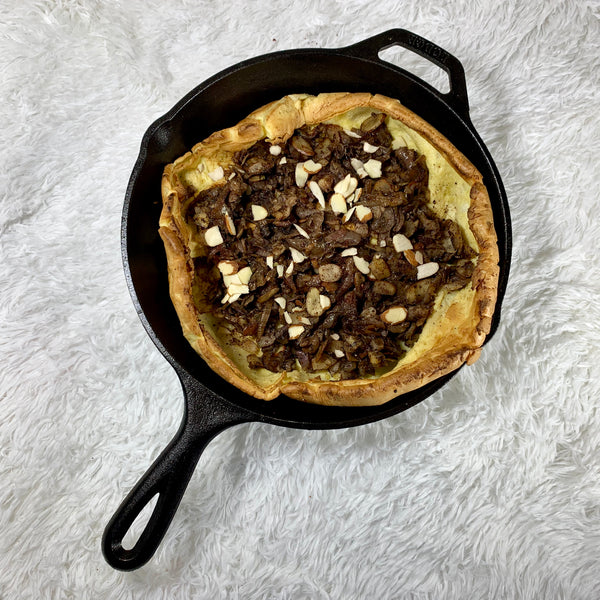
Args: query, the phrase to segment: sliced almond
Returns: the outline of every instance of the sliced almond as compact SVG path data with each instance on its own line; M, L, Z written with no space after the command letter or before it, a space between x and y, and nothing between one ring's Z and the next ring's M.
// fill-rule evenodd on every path
M300 325L293 325L288 328L288 331L289 339L295 339L299 338L302 333L303 333L305 329L304 326Z
M308 185L310 190L313 194L323 209L325 208L325 199L322 191L319 185L316 181L310 181Z
M232 284L238 284L236 285L242 284L242 283L237 272L233 274L229 275L223 273L223 281L226 287L230 286Z
M283 265L277 264L276 267L278 277L283 277L285 269Z
M326 310L331 307L331 301L329 297L325 295L321 294L319 297L320 302L323 309L324 310Z
M271 254L270 256L267 256L265 260L267 265L270 269L273 269L274 265L274 258Z
M268 211L262 206L253 204L252 206L251 204L251 209L254 221L258 221L263 220L268 216Z
M381 316L382 320L390 324L396 324L401 322L405 320L407 316L407 311L404 307L400 306L394 306L384 311Z
M353 260L356 267L360 272L366 275L368 275L370 271L369 263L364 258L357 256L353 256Z
M418 264L423 264L424 260L424 258L422 252L417 250L415 253L415 260L416 260Z
M285 270L285 274L287 275L291 275L293 273L294 261L291 261L288 266Z
M270 154L276 156L280 154L282 150L280 145L271 145L269 149Z
M357 207L353 206L344 214L342 221L344 223L348 222L351 218L356 208Z
M344 351L340 349L336 349L335 348L334 353L337 358L343 358L345 355Z
M213 247L217 246L223 243L223 238L221 234L220 230L218 226L213 226L205 231L205 241L208 246Z
M278 297L273 300L283 309L285 309L287 303L285 298L283 297Z
M359 221L363 223L368 221L372 219L373 215L371 209L362 205L356 205L356 214Z
M287 158L284 156L280 159L279 164L282 165L287 163Z
M354 193L354 200L356 203L359 199L363 191L363 188L357 188Z
M311 321L307 318L305 317L301 317L299 321L307 325L312 325Z
M228 300L229 303L232 303L237 301L241 296L242 295L238 293L238 294L231 295Z
M218 181L224 177L224 170L222 166L217 166L216 168L208 173L209 178L216 182L217 181Z
M358 139L362 138L360 137L362 136L357 133L348 129L343 129L344 133L345 133L350 137L356 138Z
M230 296L227 292L224 297L221 300L221 304L224 304L228 302L230 297Z
M297 186L303 188L306 183L308 179L309 174L303 167L303 163L300 162L296 164L295 173L295 182Z
M220 261L217 266L220 272L224 275L232 275L238 271L238 265L235 261L226 260L224 261Z
M352 166L355 170L361 179L367 176L368 176L368 174L364 167L364 162L357 158L352 158L350 162Z
M368 174L372 178L380 178L382 174L381 167L381 162L374 159L370 159L363 165Z
M294 226L299 233L304 237L308 239L310 239L310 237L309 235L303 228L296 224L294 224Z
M224 216L225 223L228 233L232 235L236 235L236 228L233 220L227 211L225 211Z
M341 254L342 257L355 256L357 255L357 248L355 247L344 249Z
M393 246L396 252L403 252L407 250L411 250L413 247L411 242L405 235L401 234L395 234L392 239Z
M334 186L334 192L340 194L345 198L349 196L354 192L358 184L358 180L352 176L348 173L345 177Z
M305 302L306 306L306 310L309 315L318 317L322 314L324 310L321 304L320 299L320 293L318 288L312 287L307 293Z
M403 251L403 253L406 259L413 267L417 267L419 264L417 260L416 259L414 251L410 249Z
M417 278L418 280L426 278L434 275L439 271L439 266L437 262L429 262L424 264L417 266Z
M378 146L371 145L371 144L365 141L363 145L363 150L368 153L372 153L376 152L379 148Z
M250 280L252 274L252 270L249 266L245 266L247 267L242 268L237 274L241 283L243 284L247 284Z
M343 195L339 193L334 193L330 199L330 205L333 212L337 214L342 214L347 212L347 207L345 199Z
M320 171L321 170L323 165L320 163L316 162L311 159L310 159L303 163L303 167L306 172L312 175Z
M284 311L284 318L287 324L292 324L293 321L291 315L286 311Z
M247 294L249 293L249 289L248 285L244 284L235 284L231 283L227 288L228 293L233 296L233 295L240 294Z
M294 263L301 263L307 258L303 253L292 247L290 247L291 256Z

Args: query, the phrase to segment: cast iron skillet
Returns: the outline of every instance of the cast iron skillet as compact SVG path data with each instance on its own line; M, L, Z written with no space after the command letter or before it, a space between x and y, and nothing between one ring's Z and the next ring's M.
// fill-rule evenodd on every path
M290 93L313 93L340 91L381 93L400 100L449 138L479 168L490 195L499 242L500 274L497 305L488 341L497 328L510 265L511 229L507 198L495 164L470 121L464 71L460 62L442 48L406 30L394 29L341 49L299 49L268 54L231 66L198 86L148 129L142 141L140 153L127 188L122 221L122 248L125 273L134 304L146 331L180 377L185 400L185 411L179 431L122 503L104 531L102 548L106 561L116 569L133 570L145 564L156 551L176 511L202 451L215 435L227 428L245 422L260 422L305 429L342 428L364 424L394 415L422 401L444 385L455 373L449 374L413 392L398 397L380 406L353 408L318 406L282 397L270 402L253 399L213 373L186 342L168 293L165 252L157 231L161 205L160 184L163 167L214 131L231 126L257 108ZM406 71L379 59L378 52L395 45L410 49L444 69L449 76L450 92L443 93ZM122 545L123 538L138 514L158 493L158 498L150 519L134 547L126 550Z

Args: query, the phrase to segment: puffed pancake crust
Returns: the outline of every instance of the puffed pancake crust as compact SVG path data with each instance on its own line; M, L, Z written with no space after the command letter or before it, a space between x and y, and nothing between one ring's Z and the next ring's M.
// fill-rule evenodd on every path
M324 405L353 406L379 405L422 386L466 364L475 363L490 328L496 301L499 271L497 241L489 197L478 170L438 131L398 101L384 96L365 93L325 93L315 96L301 94L287 96L260 108L234 126L214 133L164 169L161 186L163 207L158 228L167 255L170 295L182 326L183 334L195 350L216 373L246 393L260 399L271 400L282 394L295 399ZM473 266L468 284L460 289L439 288L430 313L414 343L397 362L360 377L346 379L328 370L305 370L297 360L292 369L276 372L248 364L248 355L258 350L255 342L246 344L231 336L214 313L222 298L215 299L215 282L222 274L205 259L219 240L207 242L208 233L193 220L191 207L199 192L225 184L235 171L234 155L262 141L275 147L284 145L299 128L326 123L338 125L345 131L358 131L366 118L383 113L388 130L393 139L392 148L405 147L416 151L425 158L428 170L428 208L440 218L456 222L472 254ZM218 230L224 245L235 238L222 223ZM325 206L315 202L315 210L325 210ZM329 211L329 197L324 200ZM228 294L223 302L233 299Z

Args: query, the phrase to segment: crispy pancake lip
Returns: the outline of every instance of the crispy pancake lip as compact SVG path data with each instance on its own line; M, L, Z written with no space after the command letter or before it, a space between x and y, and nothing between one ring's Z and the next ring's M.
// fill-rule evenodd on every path
M163 202L159 231L167 256L170 295L186 337L191 345L215 372L243 391L257 398L269 400L283 394L296 399L324 405L353 406L377 405L422 386L456 369L465 363L472 364L479 356L483 342L490 330L496 299L499 273L497 241L489 197L480 173L444 136L398 101L384 96L361 93L329 93L316 96L291 95L259 108L235 126L216 132L164 169L161 187ZM428 167L433 170L430 180L430 192L438 201L436 210L444 210L444 217L456 219L470 244L479 252L470 285L457 292L439 292L434 308L415 345L392 370L374 377L339 381L327 379L327 374L309 374L299 371L275 374L264 369L252 370L247 366L244 351L229 344L220 334L210 313L210 303L203 295L202 278L195 277L193 258L206 252L204 240L194 232L185 219L187 205L183 175L203 161L205 174L218 166L231 164L233 153L247 148L263 138L274 144L284 142L300 127L343 118L349 110L359 114L363 109L383 112L392 119L400 136L426 154ZM441 190L461 189L460 195L440 197ZM198 183L203 189L216 184L205 175ZM451 186L455 179L461 185Z

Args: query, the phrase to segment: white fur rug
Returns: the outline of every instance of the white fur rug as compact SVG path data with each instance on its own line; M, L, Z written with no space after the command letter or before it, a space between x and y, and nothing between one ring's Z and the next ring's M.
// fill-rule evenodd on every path
M342 2L188 2L95 2L88 0L0 2L1 105L0 214L1 357L0 408L0 598L89 599L387 599L462 598L593 599L600 597L600 208L598 199L600 82L600 6L597 0ZM339 431L300 431L263 425L243 425L226 431L209 444L159 551L145 567L127 574L110 569L99 552L102 530L123 498L178 428L183 398L176 376L145 334L130 300L120 263L120 219L125 190L145 129L198 83L238 61L278 49L346 46L393 27L410 29L451 51L465 66L473 122L494 157L507 190L514 226L514 256L501 327L475 366L465 369L442 390L409 411L367 426ZM410 54L390 50L388 58L426 75Z

